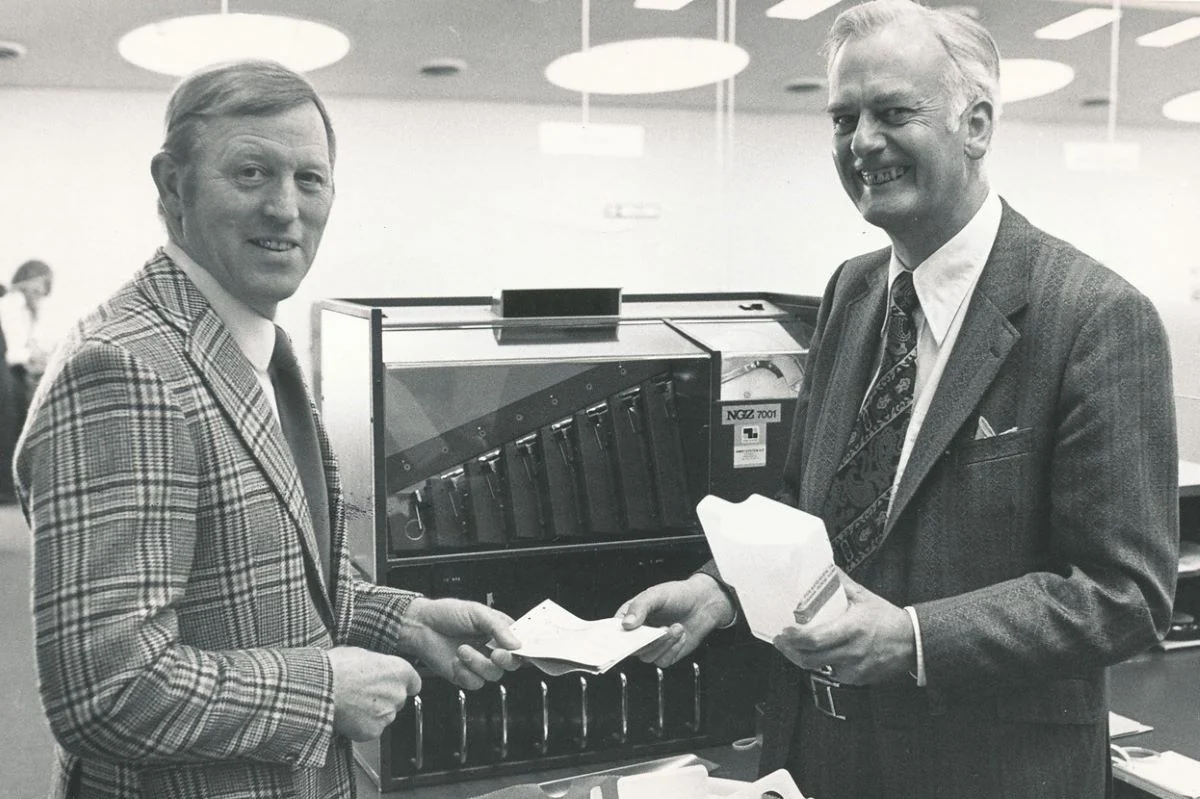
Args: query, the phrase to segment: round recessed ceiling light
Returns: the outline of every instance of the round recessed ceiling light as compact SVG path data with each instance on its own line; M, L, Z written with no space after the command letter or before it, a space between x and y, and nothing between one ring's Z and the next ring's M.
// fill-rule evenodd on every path
M26 48L18 42L10 41L0 41L0 61L7 60L16 60L22 58L26 53Z
M708 39L680 38L657 38L612 42L560 57L546 67L545 76L553 84L572 91L619 95L648 94L689 89L719 82L738 74L750 62L748 53L736 45Z
M1001 100L1006 103L1015 102L1045 95L1064 88L1074 79L1074 71L1070 66L1056 61L1037 59L1002 59L1000 69Z
M211 63L242 58L259 58L277 61L299 72L311 71L336 62L345 56L351 46L348 37L332 27L312 21L280 16L237 13L222 13L174 18L142 26L124 35L118 43L118 52L128 61L140 67L164 74L179 76Z
M1162 112L1166 118L1177 121L1195 123L1200 121L1200 90L1183 94L1170 100L1163 105Z
M431 77L447 77L459 74L467 69L467 64L464 60L456 58L432 59L421 64L418 71L423 75Z
M826 80L818 78L801 78L788 82L785 86L785 90L791 93L804 94L820 91L826 87Z

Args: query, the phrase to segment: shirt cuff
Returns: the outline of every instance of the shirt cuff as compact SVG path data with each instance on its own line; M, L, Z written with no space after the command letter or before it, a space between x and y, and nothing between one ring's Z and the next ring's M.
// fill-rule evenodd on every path
M904 610L908 613L913 629L917 662L916 673L911 675L915 678L918 687L926 687L927 683L927 678L924 659L922 640L919 621L916 611L912 606L905 606Z

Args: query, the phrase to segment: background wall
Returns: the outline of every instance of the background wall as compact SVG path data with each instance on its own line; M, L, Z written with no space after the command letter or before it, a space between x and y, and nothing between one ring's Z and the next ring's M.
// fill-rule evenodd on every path
M314 270L299 294L281 307L279 320L300 344L307 342L308 308L316 297L475 295L520 286L618 285L629 292L748 289L817 294L842 258L886 243L879 231L864 224L842 192L830 161L829 123L824 117L737 115L734 145L718 169L713 115L683 111L629 111L592 107L591 122L642 124L646 130L645 156L635 159L539 155L536 130L540 120L579 121L576 108L452 103L399 103L348 97L327 98L338 131L337 199ZM72 319L129 277L163 240L148 163L160 142L165 95L159 93L0 89L0 170L6 190L0 193L0 282L27 257L46 259L59 275L54 298L60 319ZM1141 168L1127 173L1068 172L1061 164L1064 142L1102 139L1104 130L1001 121L990 159L993 185L1031 221L1094 254L1147 293L1185 328L1200 315L1200 256L1195 245L1200 215L1200 132L1182 128L1122 130L1120 138L1141 144ZM1190 457L1200 460L1200 368L1191 360L1180 377L1181 425L1188 428ZM662 208L659 219L627 220L606 218L605 207L616 202L653 203Z

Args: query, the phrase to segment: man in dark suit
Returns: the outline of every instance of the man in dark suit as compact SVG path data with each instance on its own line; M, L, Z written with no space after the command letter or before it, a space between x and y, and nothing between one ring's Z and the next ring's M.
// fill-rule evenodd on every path
M516 665L507 650L487 654L474 646L491 639L515 649L509 617L479 603L435 598L365 583L352 571L346 544L345 511L337 463L285 333L272 323L278 304L292 295L312 265L333 200L334 135L325 107L308 80L274 62L227 63L192 74L177 87L168 105L165 144L150 163L169 240L129 282L79 323L53 359L38 389L16 457L20 499L32 530L37 663L42 701L58 747L52 779L53 797L197 799L348 799L355 794L350 741L375 738L422 684L414 659L463 688L476 689Z
M1173 597L1178 540L1177 449L1168 348L1158 314L1143 295L1089 257L1034 227L992 192L983 166L999 108L999 55L989 34L971 18L901 0L878 0L848 9L835 21L826 44L834 160L844 188L865 219L887 232L892 247L847 261L834 273L822 299L784 477L784 498L825 521L850 604L835 621L786 628L776 639L760 769L788 768L803 791L823 799L963 797L1098 797L1112 789L1108 771L1106 667L1149 647L1167 628ZM642 655L664 666L691 650L713 628L733 622L734 606L711 566L684 581L651 587L621 609L627 624L670 624L671 635Z

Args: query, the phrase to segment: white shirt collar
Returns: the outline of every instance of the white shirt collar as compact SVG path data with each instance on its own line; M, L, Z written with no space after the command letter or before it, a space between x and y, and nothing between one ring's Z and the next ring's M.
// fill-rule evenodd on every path
M920 303L920 308L931 333L940 346L944 340L958 311L972 291L980 276L994 245L1001 218L1002 208L998 195L990 190L983 203L972 219L953 237L913 270L914 287ZM889 265L889 288L903 267L893 249Z
M197 287L229 330L235 342L256 370L266 374L274 349L276 330L273 321L262 316L226 290L209 272L197 264L183 249L173 242L168 242L163 250Z

